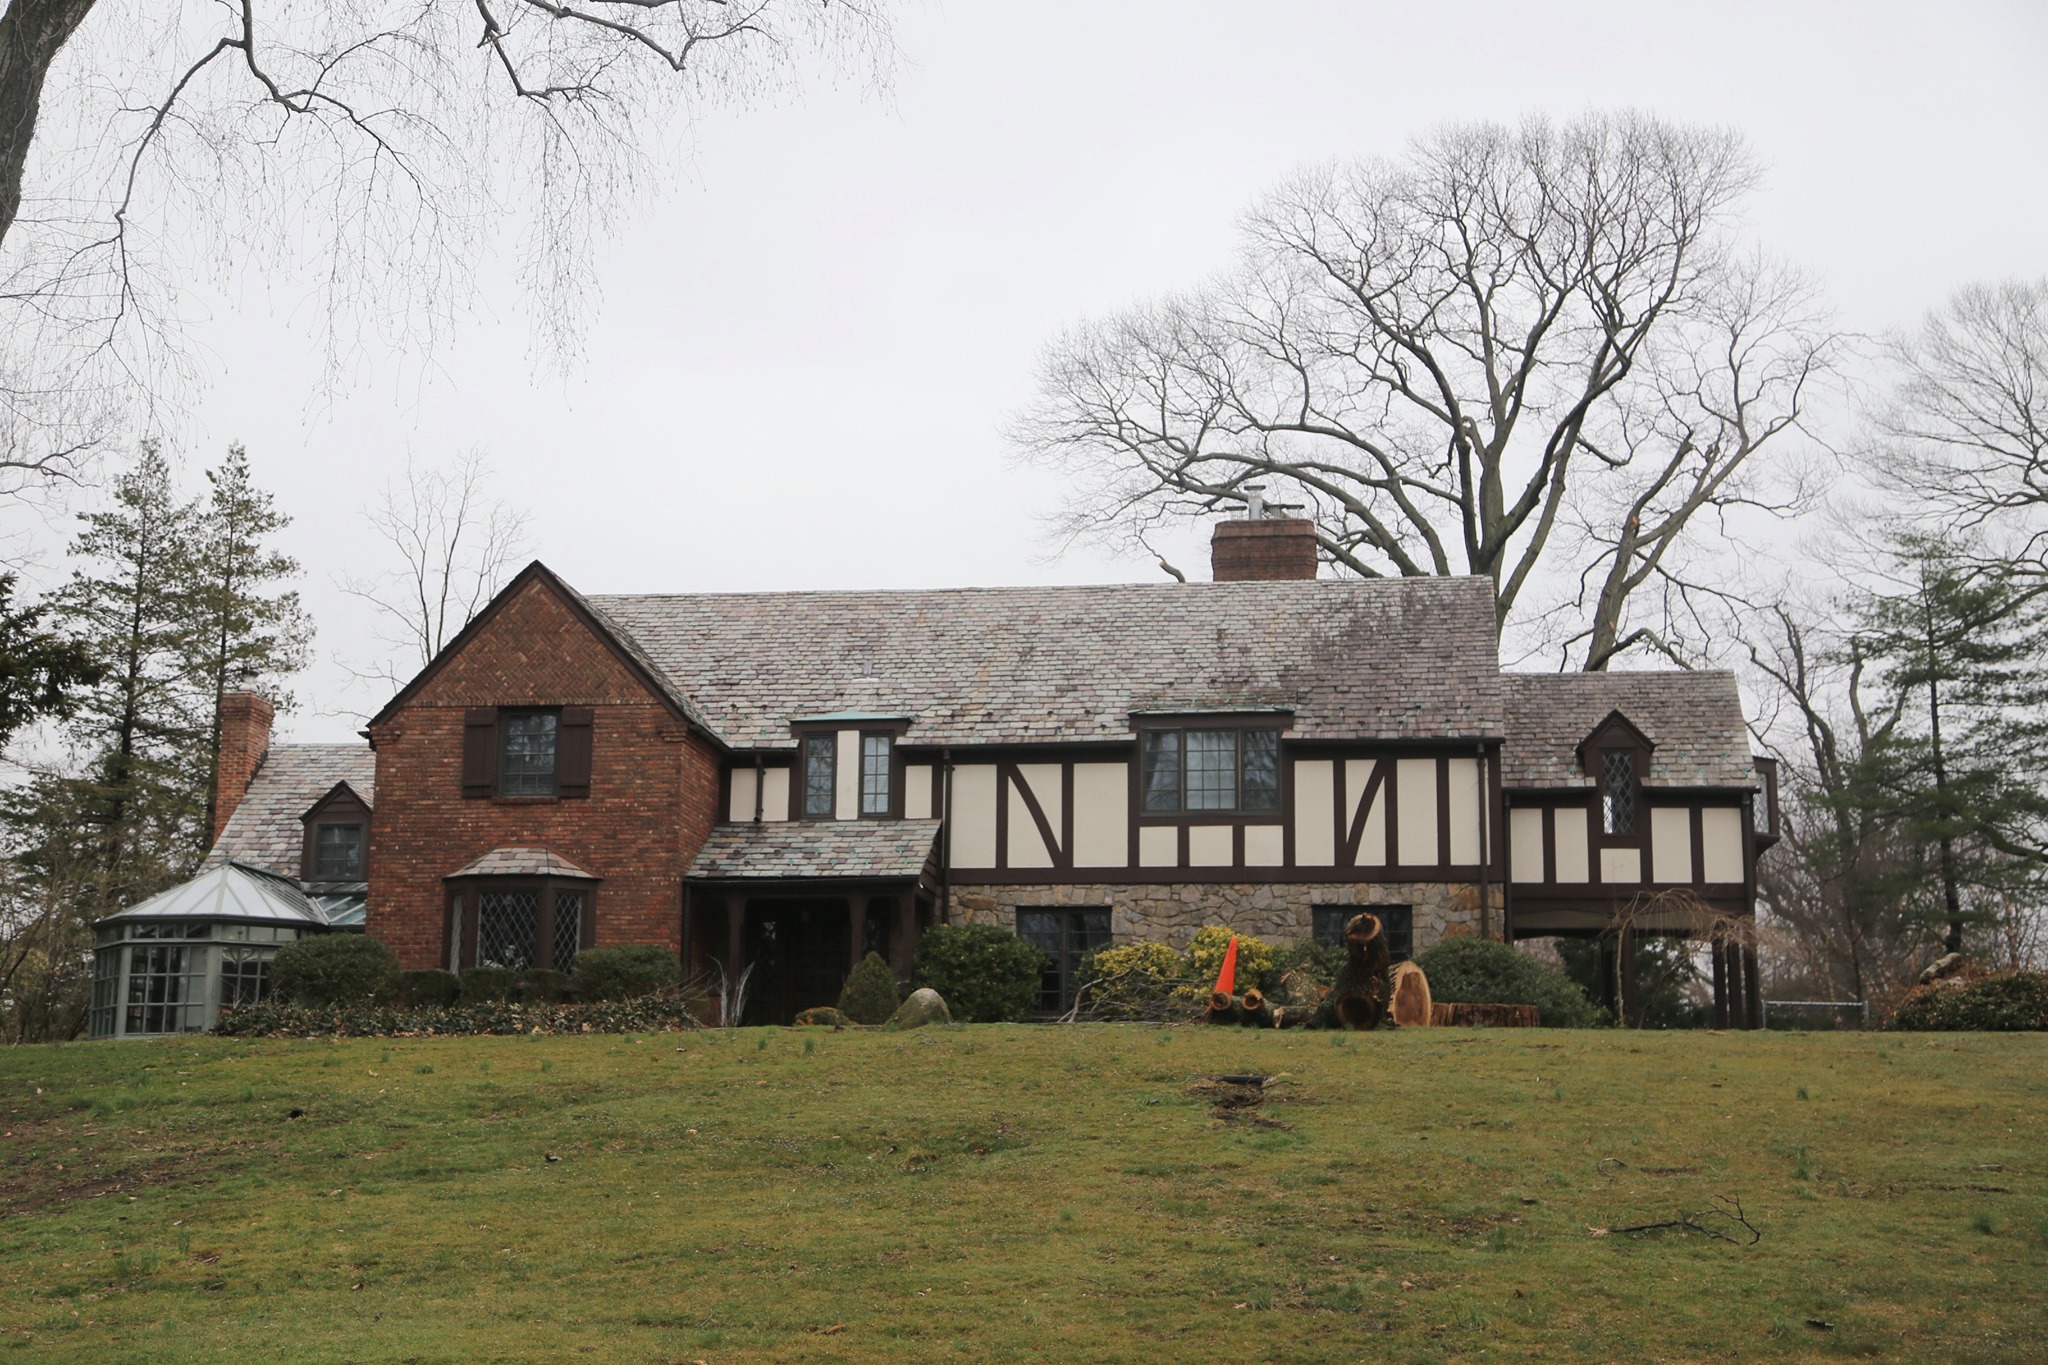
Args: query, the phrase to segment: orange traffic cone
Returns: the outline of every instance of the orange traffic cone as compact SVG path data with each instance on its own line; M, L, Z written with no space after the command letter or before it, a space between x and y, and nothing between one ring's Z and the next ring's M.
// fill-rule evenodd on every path
M1228 945L1215 986L1215 993L1226 997L1234 994L1234 980L1238 946L1237 936L1233 935Z

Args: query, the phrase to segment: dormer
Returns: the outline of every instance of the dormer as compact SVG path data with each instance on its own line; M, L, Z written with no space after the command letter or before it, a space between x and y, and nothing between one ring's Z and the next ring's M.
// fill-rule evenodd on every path
M900 714L848 710L793 718L789 725L798 750L790 793L792 820L837 820L901 818L904 789L897 745L914 720Z
M1609 713L1579 744L1576 751L1581 771L1589 778L1596 792L1596 839L1611 844L1639 844L1647 833L1648 819L1641 794L1656 744L1617 710Z
M301 854L300 879L306 882L355 883L367 881L371 807L346 780L336 783L300 816L304 831Z

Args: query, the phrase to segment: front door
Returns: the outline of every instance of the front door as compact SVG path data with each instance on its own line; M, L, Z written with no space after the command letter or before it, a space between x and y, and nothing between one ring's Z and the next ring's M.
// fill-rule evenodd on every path
M839 899L752 901L747 910L747 960L754 964L743 1021L747 1024L790 1024L798 1013L811 1007L836 1005L848 973L850 920L845 902Z

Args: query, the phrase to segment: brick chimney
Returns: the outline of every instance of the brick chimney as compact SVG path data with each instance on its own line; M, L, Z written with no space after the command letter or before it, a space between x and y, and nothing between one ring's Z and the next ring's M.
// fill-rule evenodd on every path
M1212 580L1219 582L1316 579L1318 562L1314 522L1303 518L1262 517L1258 519L1228 520L1217 523L1212 536Z
M221 699L221 737L214 798L213 838L216 843L235 810L241 804L251 780L269 748L274 712L272 702L251 690L224 693Z

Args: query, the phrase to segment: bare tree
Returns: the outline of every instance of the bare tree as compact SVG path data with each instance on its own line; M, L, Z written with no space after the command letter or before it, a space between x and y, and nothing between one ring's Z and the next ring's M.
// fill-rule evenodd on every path
M1992 535L2013 546L2012 564L2036 574L2048 573L2048 276L2038 280L1966 287L1912 333L1895 339L1891 351L1901 370L1900 384L1877 418L1880 448L1870 465L1882 481L1953 526Z
M111 0L12 0L0 15L0 469L61 478L121 423L137 423L197 377L180 344L184 280L237 275L258 259L282 264L310 289L308 316L322 317L331 375L360 366L371 335L419 359L468 306L476 265L501 234L523 239L519 260L545 354L572 349L595 292L588 264L591 241L680 144L676 123L711 105L745 105L791 84L814 54L880 82L894 63L884 0L231 0L205 5Z
M526 512L491 495L489 463L480 449L471 448L443 469L422 468L409 459L403 477L386 484L377 501L364 509L364 518L395 553L400 567L372 578L343 577L339 585L344 592L370 604L377 616L376 636L389 653L357 674L398 687L422 669L466 626L506 581L529 549Z
M1317 521L1324 558L1360 576L1484 574L1496 583L1499 619L1506 624L1543 574L1594 584L1572 631L1584 667L1600 668L1631 645L1659 643L1655 627L1627 630L1630 602L1673 571L1681 544L1706 513L1785 501L1749 475L1754 456L1798 424L1807 381L1825 366L1830 344L1803 285L1784 271L1731 254L1727 221L1755 174L1735 134L1622 114L1551 124L1453 126L1416 142L1405 160L1323 167L1299 174L1251 212L1240 266L1212 286L1079 328L1052 344L1042 364L1039 399L1014 425L1022 455L1066 472L1077 491L1062 524L1067 534L1136 541L1154 524L1247 504L1257 484L1267 500L1297 499Z

